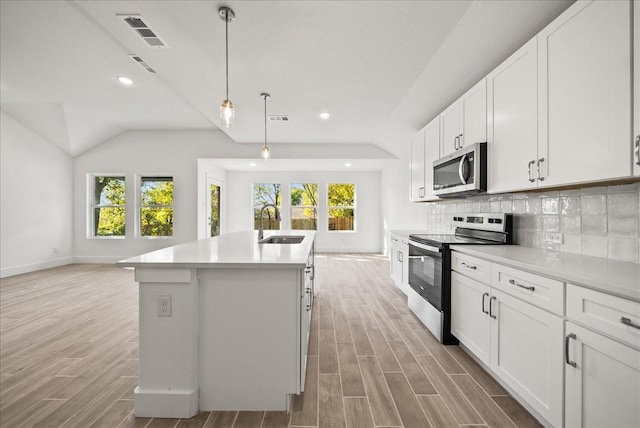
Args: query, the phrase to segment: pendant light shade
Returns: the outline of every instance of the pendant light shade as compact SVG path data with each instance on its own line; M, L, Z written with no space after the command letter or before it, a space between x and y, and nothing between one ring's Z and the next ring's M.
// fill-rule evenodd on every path
M267 93L261 93L261 96L264 100L264 128L265 130L264 145L262 149L262 156L265 160L269 159L270 155L270 150L268 146L267 145L267 99L271 96Z
M235 115L235 111L233 103L229 99L229 92L228 88L229 84L228 37L228 26L229 22L233 22L235 19L235 14L232 9L223 6L219 8L219 15L221 19L225 21L225 53L226 75L226 97L220 106L220 120L223 127L228 129L233 126Z

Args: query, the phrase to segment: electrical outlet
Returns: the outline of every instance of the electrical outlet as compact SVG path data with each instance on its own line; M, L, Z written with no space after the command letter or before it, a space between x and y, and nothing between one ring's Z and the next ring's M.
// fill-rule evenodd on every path
M563 242L563 234L561 233L553 233L547 232L549 233L545 233L545 241L549 243L562 244Z
M170 317L171 315L171 296L159 296L157 300L157 316L162 317Z

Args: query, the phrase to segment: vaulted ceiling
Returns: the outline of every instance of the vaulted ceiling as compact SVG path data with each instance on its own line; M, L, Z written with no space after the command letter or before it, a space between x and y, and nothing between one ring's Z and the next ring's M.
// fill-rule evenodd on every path
M218 15L219 6L231 6L237 17L229 26L229 97L237 108L235 127L225 131L236 143L260 143L264 137L264 105L260 93L269 91L268 114L289 115L289 122L269 123L269 141L281 143L373 143L393 152L396 139L420 127L567 7L572 1L178 1L0 1L0 108L74 157L127 130L165 130L218 129L219 104L225 97L225 25ZM138 14L167 46L151 47L123 21L122 16ZM134 53L157 72L152 75L131 58ZM117 76L129 76L135 83L127 87L118 83ZM332 114L329 120L319 119L321 111Z

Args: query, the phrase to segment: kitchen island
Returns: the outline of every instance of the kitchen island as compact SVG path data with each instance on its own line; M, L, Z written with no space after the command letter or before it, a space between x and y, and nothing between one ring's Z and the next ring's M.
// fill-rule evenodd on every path
M314 247L315 231L268 231L265 240L271 235L304 237L300 243L258 243L257 231L243 231L166 248L120 261L118 266L135 268L135 278L139 285L139 384L135 391L135 416L189 418L199 411L228 410L286 410L290 408L291 394L303 392L311 312L313 304Z

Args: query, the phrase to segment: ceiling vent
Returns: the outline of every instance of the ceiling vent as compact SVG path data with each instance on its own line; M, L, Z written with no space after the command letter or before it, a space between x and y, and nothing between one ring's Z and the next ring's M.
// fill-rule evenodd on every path
M289 121L289 117L285 115L268 115L267 117L269 121L274 122L287 122Z
M134 14L122 15L124 14L120 14L116 16L118 16L136 32L142 39L146 41L149 46L156 47L164 47L166 46L156 33L145 23L140 15Z
M156 71L146 63L143 59L138 56L134 54L130 54L129 56L137 63L142 67L148 72L152 74L156 74Z

